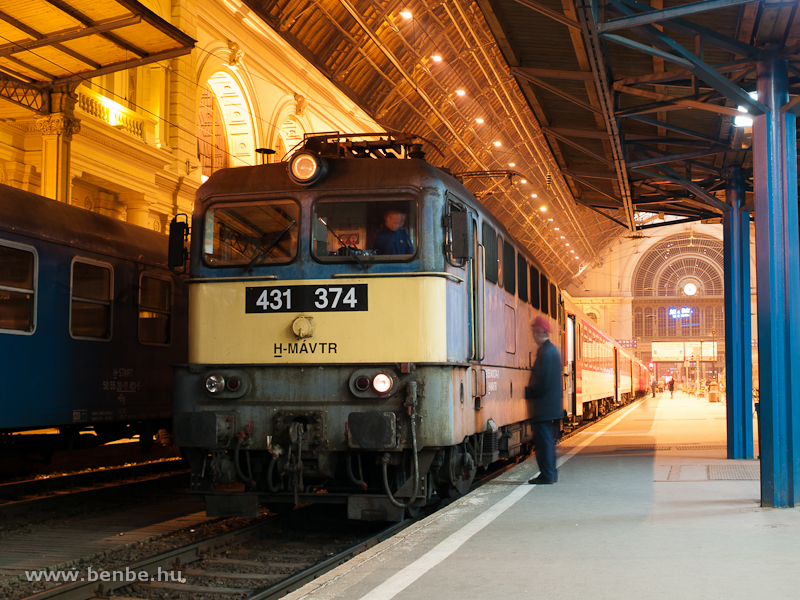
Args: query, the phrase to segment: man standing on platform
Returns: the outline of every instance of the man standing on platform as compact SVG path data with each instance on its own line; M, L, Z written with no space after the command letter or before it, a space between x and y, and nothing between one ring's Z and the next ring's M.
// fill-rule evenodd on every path
M560 430L560 420L564 417L561 360L559 352L549 339L551 328L549 320L538 316L531 327L534 340L539 347L532 370L530 383L526 390L526 398L533 401L534 440L535 453L540 472L538 476L527 482L531 484L554 484L557 480L555 443Z

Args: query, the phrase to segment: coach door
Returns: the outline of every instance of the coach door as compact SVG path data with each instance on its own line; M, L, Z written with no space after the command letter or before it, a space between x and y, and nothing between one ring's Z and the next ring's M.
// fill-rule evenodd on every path
M576 323L574 315L567 315L566 324L566 331L567 383L568 413L576 416L577 393L576 387Z

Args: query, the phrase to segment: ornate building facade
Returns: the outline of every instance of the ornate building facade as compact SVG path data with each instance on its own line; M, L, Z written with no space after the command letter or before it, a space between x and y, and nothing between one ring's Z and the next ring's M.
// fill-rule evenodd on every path
M189 55L88 79L72 86L58 99L61 109L44 118L18 107L0 111L0 182L165 233L172 215L191 212L196 190L205 178L219 168L259 164L258 148L271 148L277 153L264 159L278 160L309 131L377 131L381 130L362 110L243 4L235 0L143 0L142 4L198 42Z

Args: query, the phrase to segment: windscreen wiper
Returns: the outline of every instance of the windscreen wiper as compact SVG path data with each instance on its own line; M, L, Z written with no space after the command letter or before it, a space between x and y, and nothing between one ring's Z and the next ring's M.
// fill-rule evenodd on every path
M255 265L260 259L269 254L271 251L296 222L293 218L291 221L283 231L275 237L273 241L266 247L262 248L250 261L247 266L246 272L250 273Z
M352 248L345 243L336 231L334 231L322 217L318 217L318 220L324 224L328 231L330 231L334 235L341 245L345 248L346 252L353 257L362 269L362 270L366 271L368 267L359 257Z

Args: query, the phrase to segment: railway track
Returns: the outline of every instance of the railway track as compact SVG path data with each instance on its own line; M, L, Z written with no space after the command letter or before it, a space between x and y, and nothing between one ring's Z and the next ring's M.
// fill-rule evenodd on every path
M322 505L302 507L287 515L262 517L223 534L190 543L154 556L107 568L104 582L100 571L77 567L75 576L82 579L25 597L24 600L98 600L111 597L115 600L159 600L165 597L192 600L274 600L296 589L452 502L448 499L422 511L416 518L392 525L347 521L342 514L334 514L338 507ZM473 488L490 483L528 456L523 455L478 475ZM563 437L575 435L596 421L580 425ZM617 407L602 418L613 414Z
M183 467L180 459L169 459L164 461L134 465L129 465L47 478L0 484L0 518L23 515L34 510L49 510L63 506L76 505L114 494L120 494L135 490L144 490L161 485L171 484L187 477L188 470Z

